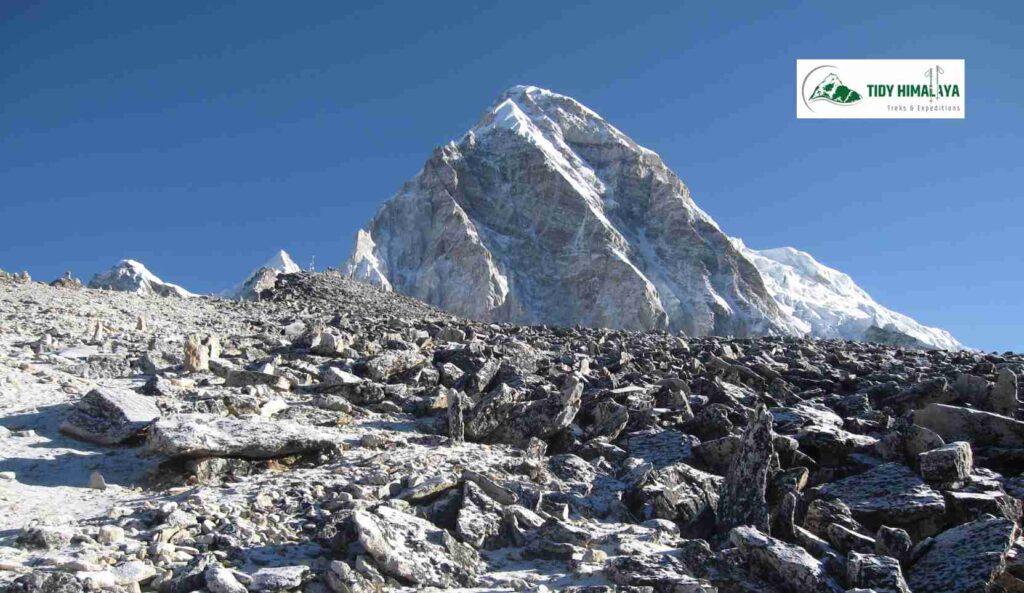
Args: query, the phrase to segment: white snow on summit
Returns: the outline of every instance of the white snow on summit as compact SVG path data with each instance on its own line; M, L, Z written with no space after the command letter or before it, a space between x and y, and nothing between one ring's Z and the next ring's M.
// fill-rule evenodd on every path
M818 262L808 253L789 247L760 250L749 249L740 239L733 238L734 243L758 268L770 293L781 306L804 324L804 332L812 337L863 340L868 330L873 326L903 334L930 346L945 349L962 349L963 345L945 330L926 326L905 315L891 310L878 303L846 274Z
M286 274L297 273L301 271L300 266L295 263L287 252L283 250L278 250L280 251L264 263L260 268L270 268Z
M140 262L130 259L125 259L106 272L96 274L89 283L89 288L128 292L150 296L169 296L185 298L197 296L175 284L165 282L153 274Z
M252 296L254 287L259 277L267 281L266 277L273 276L275 279L277 274L290 274L302 271L301 267L295 263L288 253L280 249L277 253L260 266L252 271L242 282L233 288L220 294L227 298L247 298Z
M680 331L690 335L804 335L858 339L893 339L912 346L961 347L946 331L927 327L877 304L848 277L795 250L754 251L728 236L693 200L687 187L656 153L641 146L590 109L571 98L531 85L507 89L462 138L435 149L421 170L385 203L359 235L342 273L477 320L526 324L585 325L631 329Z

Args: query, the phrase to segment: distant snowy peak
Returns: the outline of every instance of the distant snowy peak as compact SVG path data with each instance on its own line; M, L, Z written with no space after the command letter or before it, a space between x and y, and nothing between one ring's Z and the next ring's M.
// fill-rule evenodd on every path
M757 266L769 291L782 308L804 324L803 332L813 337L876 341L948 349L963 349L962 345L948 331L923 325L911 318L882 306L854 282L850 276L818 262L808 253L789 247L760 250L749 249L738 239L733 239L734 244Z
M223 294L225 297L247 300L255 299L262 290L272 287L279 274L291 274L301 272L301 267L297 265L286 251L280 250L262 265L251 272L241 284Z
M89 283L89 288L127 292L150 296L164 296L184 298L190 298L196 295L175 284L165 282L153 274L140 262L130 259L125 259L109 270L95 275Z
M260 268L269 268L285 274L297 273L303 270L293 260L286 251L281 250L264 263Z

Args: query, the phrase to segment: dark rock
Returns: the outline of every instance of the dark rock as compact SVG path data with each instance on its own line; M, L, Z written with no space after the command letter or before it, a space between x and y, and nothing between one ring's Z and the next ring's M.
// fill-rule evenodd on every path
M993 581L1004 568L1005 556L1019 533L1017 525L1008 519L989 517L947 530L928 542L908 572L907 582L914 593L957 593L971 591L989 591Z
M60 426L60 431L80 439L104 445L121 444L137 436L161 415L153 400L130 391L107 388L98 388L87 393L80 401L75 404L67 418Z
M768 531L770 527L769 513L766 498L766 489L775 454L773 444L772 415L762 406L756 409L741 439L739 449L731 464L723 485L718 511L718 528L725 529L742 525L751 525L763 531Z

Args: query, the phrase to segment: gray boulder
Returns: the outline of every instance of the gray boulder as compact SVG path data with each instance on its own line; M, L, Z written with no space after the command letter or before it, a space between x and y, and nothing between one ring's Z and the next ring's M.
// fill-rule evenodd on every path
M428 521L385 506L381 506L372 511L355 511L353 518L358 540L384 573L395 578L422 586L430 586L446 588L473 586L481 569L479 556L472 548L459 542L446 531L438 528Z
M847 505L857 520L873 528L883 525L896 526L906 529L913 536L920 537L936 533L941 525L945 504L941 494L927 485L917 474L905 466L894 463L878 465L864 473L826 484L820 491L821 496L837 498Z
M73 407L71 412L60 427L60 431L83 440L103 445L114 445L123 443L136 436L160 416L160 412L152 399L127 390L108 388L98 388L89 392Z
M330 451L338 447L334 437L325 431L288 421L275 421L259 417L222 417L209 414L178 414L162 418L151 427L146 444L151 451L171 457L186 458L215 457L235 457L265 459L317 451Z
M930 541L920 545L923 552L908 572L907 581L914 593L959 593L971 591L990 591L991 582L1005 569L1005 556L1019 533L1019 528L1014 522L1004 518L988 517L947 530Z
M1024 423L1009 417L976 409L939 404L932 404L914 413L914 423L931 429L948 441L962 440L970 442L977 446L1024 447Z
M729 540L735 547L754 573L763 578L778 585L785 591L792 593L840 593L844 590L827 574L824 565L802 548L765 535L755 528L747 526L733 528L729 534Z
M558 393L554 393L543 399L524 402L513 407L507 422L502 424L489 436L488 440L520 445L528 442L531 437L544 439L569 426L580 409L583 386L579 380L571 376L566 379L565 384Z
M932 482L944 483L961 482L969 478L973 467L973 456L970 444L963 441L957 441L932 450L921 453L918 458L920 471L925 480Z
M1010 417L1015 417L1019 403L1017 399L1018 383L1018 377L1014 372L1007 368L1000 369L995 385L990 394L988 404L988 409L998 414Z
M879 593L911 593L903 576L899 562L893 557L851 552L847 562L847 580L849 585L873 590Z

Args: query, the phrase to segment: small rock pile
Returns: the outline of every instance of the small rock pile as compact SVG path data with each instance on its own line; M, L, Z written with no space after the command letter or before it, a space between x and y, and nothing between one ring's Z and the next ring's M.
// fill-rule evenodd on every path
M1024 540L1020 536L1024 433L1018 400L1024 356L932 351L839 341L699 338L587 328L531 327L475 323L331 274L281 274L250 303L201 298L166 305L94 291L0 282L5 354L0 363L42 365L96 384L66 408L60 431L99 447L138 447L153 468L141 496L121 502L99 517L59 526L29 522L5 544L19 560L5 565L9 591L67 593L89 590L234 593L291 591L345 593L437 588L481 591L858 592L1024 591ZM73 333L60 319L59 301L95 309L89 325L108 328L98 339L80 319Z

